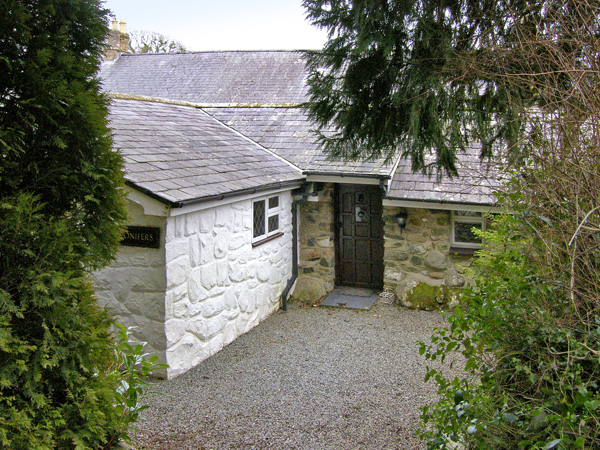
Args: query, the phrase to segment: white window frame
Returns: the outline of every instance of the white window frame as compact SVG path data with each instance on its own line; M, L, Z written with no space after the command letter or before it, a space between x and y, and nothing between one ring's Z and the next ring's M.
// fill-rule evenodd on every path
M281 234L281 199L280 195L270 195L270 196L258 199L252 201L252 243L256 243L278 234ZM255 205L258 203L263 203L265 210L263 226L264 233L256 236L254 236L255 232L255 221L254 223ZM278 225L276 229L269 231L269 218L273 217L278 216ZM277 198L277 206L269 208L269 200L274 198Z
M458 248L465 248L478 249L482 247L482 243L473 243L457 241L455 240L456 232L455 226L457 222L462 223L481 224L481 228L484 233L486 230L486 219L483 212L479 211L463 211L465 212L470 212L468 213L476 212L480 214L479 216L465 216L459 215L456 213L463 212L462 210L453 210L451 216L451 246Z

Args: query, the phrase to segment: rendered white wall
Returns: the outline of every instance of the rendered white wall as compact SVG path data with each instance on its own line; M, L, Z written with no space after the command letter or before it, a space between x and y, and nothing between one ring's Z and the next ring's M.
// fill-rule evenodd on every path
M158 354L162 362L166 362L166 340L164 331L166 278L164 245L166 224L166 218L145 215L141 206L128 200L129 225L159 227L161 231L161 245L159 249L155 249L121 246L114 263L92 274L98 303L108 309L119 323L127 327L132 326L139 327L133 336L136 340L149 342L146 349L149 353Z
M282 292L292 272L291 192L284 192L280 194L280 228L284 235L256 247L252 248L252 199L167 218L165 251L167 272L165 323L166 341L166 358L169 365L168 378L176 376L190 369L228 344L240 335L248 331L277 309Z

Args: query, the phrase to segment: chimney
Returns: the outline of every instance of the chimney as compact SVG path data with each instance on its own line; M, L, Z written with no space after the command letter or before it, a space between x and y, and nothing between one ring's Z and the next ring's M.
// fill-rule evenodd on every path
M116 18L113 18L108 35L108 39L103 58L103 61L114 61L123 53L127 53L129 44L129 36L126 32L126 22L124 21L118 22Z
M119 48L121 52L127 52L130 50L128 49L129 43L129 36L126 32L126 22L122 20L119 24L120 28L120 33Z

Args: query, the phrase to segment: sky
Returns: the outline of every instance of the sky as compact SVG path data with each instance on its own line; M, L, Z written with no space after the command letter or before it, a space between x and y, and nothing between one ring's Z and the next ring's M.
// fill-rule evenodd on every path
M305 18L305 11L300 0L105 0L104 6L113 12L118 21L125 21L128 32L135 30L158 32L180 42L190 51L223 50L272 50L321 49L326 40L326 33L310 24Z

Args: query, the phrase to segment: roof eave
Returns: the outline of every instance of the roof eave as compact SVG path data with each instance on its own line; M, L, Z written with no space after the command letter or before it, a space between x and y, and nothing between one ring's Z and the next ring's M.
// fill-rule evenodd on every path
M258 193L273 190L284 189L288 188L293 189L300 186L305 182L305 178L298 179L258 186L257 187L241 189L220 194L209 195L180 201L173 201L161 196L161 195L140 186L127 179L125 184L160 202L165 204L172 208L182 208L186 206L194 205L211 201L218 201L227 199L232 197Z
M386 174L376 174L372 173L368 174L362 173L346 172L338 171L340 172L332 171L318 171L304 170L302 173L307 176L320 176L343 177L350 177L376 179L380 179L387 180L391 179L391 176Z

